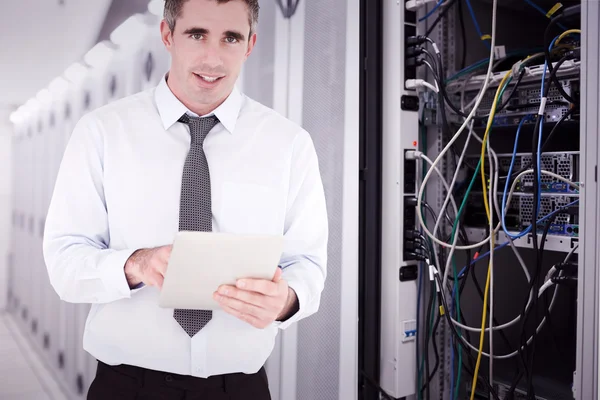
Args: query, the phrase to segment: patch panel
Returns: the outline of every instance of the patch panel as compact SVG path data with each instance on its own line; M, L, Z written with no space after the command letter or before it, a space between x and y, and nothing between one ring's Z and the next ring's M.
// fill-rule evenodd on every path
M509 98L513 90L516 79L505 89L499 104L509 103L503 108L495 113L494 126L517 126L522 118L528 115L534 115L538 113L541 100L541 92L540 79L543 66L534 66L527 69L524 77L513 95ZM447 89L450 100L457 106L472 104L479 95L481 83L485 76L476 76L469 79L452 82ZM575 99L580 97L579 62L566 61L558 72L559 82L564 92ZM571 106L556 87L551 87L547 97L544 116L544 122L556 122L569 111ZM492 84L484 96L476 113L480 117L489 115L497 90L497 84ZM474 127L484 127L488 124L487 118L474 120ZM448 122L462 123L462 118L451 112ZM506 71L495 74L494 82L500 82ZM578 113L574 113L565 120L578 120ZM524 124L535 124L533 119ZM466 107L468 113L470 108Z
M563 211L557 213L554 218L552 223L547 234L552 235L571 237L579 237L578 206L572 206L567 209L566 205L577 199L577 197L556 195L542 197L539 213L539 219L553 212L558 209L563 209ZM530 227L533 214L533 196L521 193L514 195L509 204L505 217L505 225L510 232L520 232ZM464 222L467 227L478 228L487 228L488 224L487 216L483 206L483 199L481 193L472 193L467 203ZM500 216L494 211L494 217L495 221L499 221ZM539 229L544 229L542 224ZM539 230L540 235L543 231Z
M542 170L548 171L560 176L569 181L574 183L578 183L579 177L579 152L548 152L541 155L541 166ZM572 186L551 176L545 175L541 175L541 192L544 194L561 194L578 195L579 191ZM516 153L515 160L512 171L513 178L520 171L532 168L532 158L530 153ZM515 193L533 193L534 178L533 174L527 174L518 181L515 187ZM509 170L512 158L512 154L505 154L497 154L500 172L499 170L500 177L504 177L508 175ZM479 156L469 156L468 160L474 166L479 160ZM477 180L473 189L476 192L481 192L481 181ZM501 193L504 189L504 179L499 179L499 189ZM509 183L509 189L512 184L512 179ZM486 159L486 165L490 162Z

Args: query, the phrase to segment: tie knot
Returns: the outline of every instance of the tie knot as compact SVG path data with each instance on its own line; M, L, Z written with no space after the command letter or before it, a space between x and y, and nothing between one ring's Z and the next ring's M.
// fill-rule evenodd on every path
M192 144L198 144L202 145L204 140L212 128L218 124L219 122L218 118L214 115L206 117L195 117L184 114L179 120L179 122L189 125L192 142Z

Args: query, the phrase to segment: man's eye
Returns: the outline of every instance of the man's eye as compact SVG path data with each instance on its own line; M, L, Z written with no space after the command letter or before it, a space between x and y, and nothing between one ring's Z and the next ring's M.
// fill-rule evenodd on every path
M191 35L193 39L198 40L199 40L204 36L201 34L193 34Z
M232 44L237 42L237 39L233 37L228 37L225 39L227 43L232 43Z

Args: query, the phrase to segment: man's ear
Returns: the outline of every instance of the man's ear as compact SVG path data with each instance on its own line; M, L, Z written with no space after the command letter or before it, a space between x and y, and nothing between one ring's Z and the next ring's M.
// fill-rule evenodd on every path
M164 44L168 51L170 51L172 44L173 40L173 36L171 31L166 21L163 19L160 24L160 26L161 38Z
M249 38L248 43L247 53L245 55L245 59L247 59L250 55L253 50L254 47L257 39L257 34L255 33Z

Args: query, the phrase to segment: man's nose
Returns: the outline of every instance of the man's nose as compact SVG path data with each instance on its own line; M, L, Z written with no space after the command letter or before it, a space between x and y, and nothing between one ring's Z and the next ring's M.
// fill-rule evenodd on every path
M212 69L216 69L222 66L221 49L219 43L208 42L203 51L202 61L205 66ZM212 72L210 71L203 71L206 72Z

